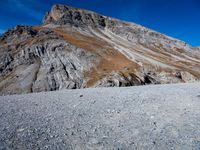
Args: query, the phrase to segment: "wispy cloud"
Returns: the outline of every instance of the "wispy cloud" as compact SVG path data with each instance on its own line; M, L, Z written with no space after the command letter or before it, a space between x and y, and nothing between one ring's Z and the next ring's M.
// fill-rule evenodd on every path
M37 20L41 20L41 17L44 15L38 12L38 11L31 8L27 5L24 5L26 4L21 1L23 0L13 0L14 4L18 9L18 11L24 12L25 13L31 17Z

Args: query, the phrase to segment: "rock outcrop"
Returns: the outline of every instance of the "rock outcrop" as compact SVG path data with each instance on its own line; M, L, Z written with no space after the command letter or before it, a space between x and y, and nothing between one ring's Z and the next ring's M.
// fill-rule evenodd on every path
M4 33L0 38L0 95L9 94L15 94L46 91L65 89L73 89L89 87L116 86L129 86L151 84L176 83L183 82L194 82L199 80L200 76L200 53L199 49L191 46L181 41L164 35L136 24L125 22L98 14L91 11L60 5L54 5L51 10L45 16L41 25L37 26L18 26Z

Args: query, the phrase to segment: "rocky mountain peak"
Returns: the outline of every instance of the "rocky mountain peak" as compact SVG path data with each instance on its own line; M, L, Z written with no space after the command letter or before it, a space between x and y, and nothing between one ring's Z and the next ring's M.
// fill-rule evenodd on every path
M51 24L64 25L69 24L75 26L83 26L98 27L102 28L106 26L105 19L107 19L103 16L98 14L91 11L75 8L58 4L53 6L50 12L47 12L43 20L43 23L46 24Z
M29 37L33 37L37 34L37 30L35 30L28 26L21 25L17 25L17 26L13 28L8 30L8 31L3 34L2 35L0 38L0 42L9 43L15 43L15 41L23 40L20 38L27 37L25 38Z
M18 26L9 30L0 37L0 95L7 94L15 94L56 90L65 89L73 89L89 87L134 86L135 85L173 83L200 81L200 52L198 48L192 47L184 42L170 37L144 27L133 23L126 22L109 17L104 16L91 11L71 7L62 5L54 5L50 11L44 16L43 24L36 26Z

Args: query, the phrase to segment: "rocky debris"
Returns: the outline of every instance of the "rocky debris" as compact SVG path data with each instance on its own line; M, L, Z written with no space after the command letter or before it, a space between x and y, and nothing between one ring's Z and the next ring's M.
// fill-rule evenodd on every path
M96 83L95 87L119 87L134 86L141 85L145 84L145 81L143 81L133 73L131 73L126 76L121 73L113 72L114 73L110 74L104 78L100 80Z
M200 47L196 47L197 50L200 50Z
M118 86L118 87L139 85L190 82L194 82L199 81L200 75L200 51L186 43L151 30L136 24L125 22L98 14L94 12L62 5L54 5L51 10L45 16L42 25L30 27L28 26L18 26L9 30L0 37L0 95L9 94L15 94L35 92L60 90L61 89L75 89L89 87L101 87Z
M182 79L182 75L181 72L176 72L175 76L180 79Z
M199 79L190 73L188 72L181 72L181 79L186 82L194 82L199 80Z
M147 75L144 76L144 83L147 84L159 84L161 82L156 81L154 78L147 74Z
M114 149L124 149L128 150L139 149L160 149L164 150L175 149L199 149L200 121L199 117L200 115L200 88L199 83L195 84L189 84L166 85L154 85L119 88L94 88L75 90L65 90L53 92L44 92L25 95L4 96L0 97L0 149L81 149L85 150L92 149L103 149L107 150Z

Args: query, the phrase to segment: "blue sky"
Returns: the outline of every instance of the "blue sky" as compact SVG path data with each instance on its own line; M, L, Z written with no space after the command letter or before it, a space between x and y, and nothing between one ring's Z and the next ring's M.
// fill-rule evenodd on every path
M194 46L200 46L200 0L0 0L0 34L6 30L19 24L28 25L35 25L40 24L44 15L46 11L50 10L51 6L54 4L64 4L68 5L87 9L92 10L105 15L110 16L124 20L137 23L160 32L168 35L182 40Z

